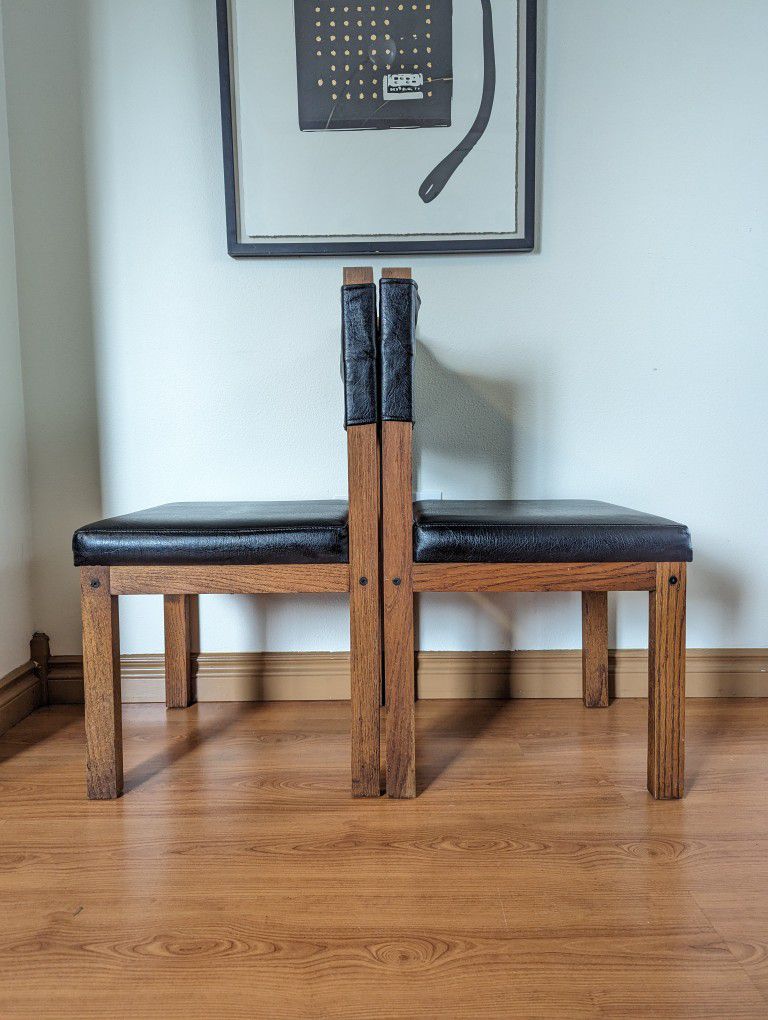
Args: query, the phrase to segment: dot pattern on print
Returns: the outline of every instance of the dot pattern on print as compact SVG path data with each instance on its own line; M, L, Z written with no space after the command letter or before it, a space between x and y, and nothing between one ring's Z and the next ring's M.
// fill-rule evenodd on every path
M340 3L336 0L295 0L296 50L300 130L336 130L450 126L453 84L452 65L452 0L424 0L413 2Z

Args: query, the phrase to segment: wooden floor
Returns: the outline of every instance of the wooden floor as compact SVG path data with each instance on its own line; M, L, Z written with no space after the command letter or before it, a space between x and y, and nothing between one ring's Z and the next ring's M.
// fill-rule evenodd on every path
M126 796L118 802L90 803L84 799L83 726L79 709L59 707L38 711L0 739L0 1016L40 1018L393 1018L768 1017L768 701L688 701L688 794L683 802L654 803L645 791L645 703L626 699L605 710L588 710L574 701L422 702L418 707L421 795L414 801L352 801L348 796L348 706L340 703L209 704L167 714L161 706L125 706Z

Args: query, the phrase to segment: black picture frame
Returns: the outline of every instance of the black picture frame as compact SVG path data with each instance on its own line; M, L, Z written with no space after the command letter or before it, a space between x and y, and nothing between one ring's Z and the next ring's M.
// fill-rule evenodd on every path
M216 0L225 193L226 228L228 254L234 258L261 258L315 256L378 256L436 254L524 253L533 251L535 243L535 221L536 181L538 0L520 0L524 4L525 62L525 126L522 148L524 155L524 185L523 232L521 236L505 238L419 240L406 238L395 241L318 241L314 240L247 242L240 241L238 226L237 189L230 41L231 37L229 0Z

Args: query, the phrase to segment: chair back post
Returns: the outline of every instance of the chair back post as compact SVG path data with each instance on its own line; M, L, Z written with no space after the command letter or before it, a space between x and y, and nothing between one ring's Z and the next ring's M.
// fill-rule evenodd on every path
M416 791L415 760L415 726L413 708L415 693L415 652L413 632L413 489L412 446L413 428L410 385L411 352L405 349L395 365L382 367L381 382L384 404L382 412L382 475L383 603L385 618L384 654L386 669L387 729L386 745L387 775L387 792L391 797L414 798ZM394 411L398 416L410 420L387 420L387 388L390 383L393 389L393 405L406 392L405 404ZM389 268L382 271L382 280L412 280L412 271L407 268ZM387 378L389 366L393 368L391 379ZM383 351L382 360L387 361L387 352Z
M373 419L357 423L354 414L350 417L352 406L350 373L355 369L347 363L347 352L345 348L345 393L348 466L350 627L350 659L352 726L352 796L367 797L379 795L381 782L379 761L382 672L380 554L381 526L380 446L375 377L376 362L375 341L375 290L372 295L374 319L371 324L370 366L366 366L364 355L356 367L373 372L373 406L360 417ZM344 268L343 281L345 288L374 287L373 268ZM354 329L354 325L345 321L344 328Z
M397 384L399 391L393 403L400 399L403 389L407 390L405 405L397 409L397 413L402 415L403 420L388 418L387 398L385 393L381 427L382 445L382 498L384 542L384 572L389 588L402 588L409 583L412 570L413 482L413 427L410 382L410 354L406 350L391 373L393 379L391 383L386 379L387 367L382 368L381 389ZM382 272L382 280L412 280L411 268L384 268ZM399 579L399 584L392 583Z

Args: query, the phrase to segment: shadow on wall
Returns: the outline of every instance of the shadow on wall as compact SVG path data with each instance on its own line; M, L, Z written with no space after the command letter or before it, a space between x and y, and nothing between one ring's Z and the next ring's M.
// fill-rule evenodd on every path
M417 498L511 499L515 497L515 412L521 401L517 382L453 371L438 359L429 345L417 339L414 360L414 485ZM476 621L471 629L476 632L487 629L476 617L488 622L510 644L513 622L509 595L491 596L479 593L467 593L460 598L474 606L470 618ZM420 633L420 599L416 599L414 613L416 633Z
M463 499L566 498L548 476L552 462L547 419L551 403L546 392L546 379L503 379L456 371L443 364L434 353L437 343L417 340L415 354L414 486L416 499ZM687 521L693 533L695 556L691 581L702 623L709 619L713 628L712 643L729 645L728 635L737 628L744 601L744 586L726 562L698 552L696 521ZM488 625L512 647L515 619L524 624L531 611L573 615L573 620L580 620L579 594L551 593L544 595L492 595L475 593L462 596L466 603L473 603L475 639L488 631ZM609 645L618 646L618 599L609 599ZM644 596L630 593L622 595L622 604ZM615 499L610 492L595 494L595 498Z
M415 391L414 478L419 479L424 473L425 461L432 456L439 460L443 469L455 467L460 488L451 495L473 498L512 498L514 478L513 416L516 402L514 383L457 373L443 365L425 343L417 341L415 355L414 386ZM474 493L466 491L468 471L482 490Z
M742 610L745 605L745 588L742 580L725 559L721 559L707 552L699 553L697 549L697 533L695 524L690 524L693 539L694 561L690 566L691 570L689 585L689 616L690 614L690 582L694 583L697 603L701 612L706 614L723 636L716 637L713 643L716 646L729 647L728 635L736 630Z

